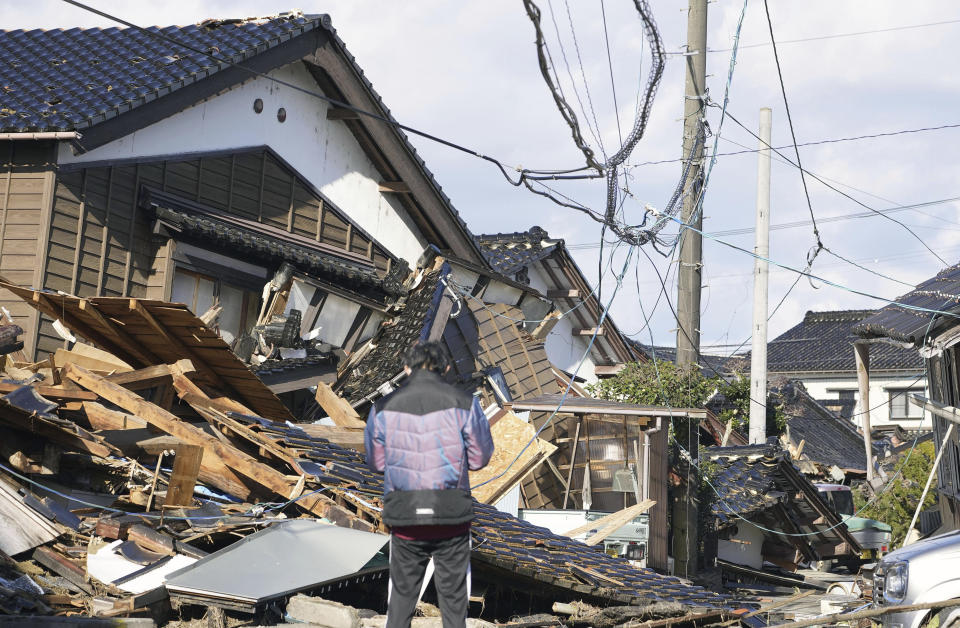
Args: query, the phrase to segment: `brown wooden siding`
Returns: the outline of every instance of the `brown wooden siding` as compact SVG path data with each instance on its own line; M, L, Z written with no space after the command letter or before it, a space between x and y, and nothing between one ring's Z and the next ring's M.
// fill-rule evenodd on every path
M369 257L383 273L388 269L390 256L330 206L269 151L260 149L238 153L212 155L137 164L101 165L63 171L57 179L45 262L42 266L42 287L82 296L127 296L168 299L170 291L173 248L152 235L149 218L136 206L139 186L149 185L198 202L215 209L315 239ZM48 321L40 326L37 348L41 357L63 344ZM15 236L36 244L36 226L25 230L19 224L11 226ZM26 273L37 267L36 251L18 262Z
M0 141L0 276L17 285L34 288L40 285L37 270L44 245L55 177L54 171L56 144L51 142ZM23 339L28 356L32 354L36 345L37 312L18 297L6 291L0 291L0 304L25 331Z

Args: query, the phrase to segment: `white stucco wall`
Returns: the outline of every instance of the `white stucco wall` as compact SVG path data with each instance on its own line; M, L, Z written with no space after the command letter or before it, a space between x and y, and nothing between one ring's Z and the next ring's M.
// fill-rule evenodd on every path
M427 244L406 212L396 200L379 192L379 174L343 122L325 119L329 106L325 101L264 78L257 78L138 131L80 155L74 155L67 143L61 143L59 163L65 164L136 158L155 158L185 153L229 150L267 145L392 253L406 260L413 266ZM270 76L313 91L321 91L302 63L297 62L270 72ZM256 114L252 106L257 98L263 99L263 113ZM286 111L286 122L278 122L277 113L282 106Z
M568 314L557 322L545 340L545 350L550 361L558 368L571 373L575 371L580 361L584 360L578 371L577 375L591 382L596 381L595 368L596 363L591 355L587 355L585 361L584 355L587 351L590 341L590 337L573 336L573 329L580 326L575 324L574 318ZM528 270L531 287L535 288L543 294L551 287L542 273L534 264ZM570 308L564 306L561 311L565 311Z
M871 410L870 415L871 427L898 423L905 429L932 428L932 419L930 413L925 413L922 420L913 419L897 421L890 421L889 390L915 389L926 389L926 377L916 381L921 372L908 374L904 373L889 375L871 373L870 378L869 403ZM847 390L858 391L858 385L855 373L848 376L790 376L803 382L808 392L817 400L838 398L836 390ZM861 416L854 416L853 421L858 427L862 427ZM859 394L857 394L858 406L855 411L858 415L861 411L859 405Z

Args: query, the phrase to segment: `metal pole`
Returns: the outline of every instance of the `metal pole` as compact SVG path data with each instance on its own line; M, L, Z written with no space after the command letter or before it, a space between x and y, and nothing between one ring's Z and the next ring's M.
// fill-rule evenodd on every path
M860 342L854 343L856 360L859 394L859 414L861 418L867 465L866 474L867 483L872 485L873 475L872 445L869 392L869 344Z
M702 230L702 213L698 211L702 184L703 142L693 151L703 127L705 92L707 37L707 0L689 0L688 17L687 51L684 57L686 68L684 99L683 156L692 155L692 163L684 185L682 215L683 222L698 230ZM699 232L689 229L682 233L679 258L677 316L678 320L677 349L677 365L681 367L695 367L698 361L700 341L700 319L702 272L702 238ZM688 577L696 574L698 554L696 488L698 484L691 465L687 464L686 483L679 489L674 503L673 544L674 568L677 575ZM693 458L697 458L699 429L695 419L674 419L675 437Z
M956 425L954 423L950 423L941 445L933 463L924 488L901 546L902 547L907 545L910 534L913 530L932 482L932 480L938 469L941 459Z
M770 216L771 130L772 112L770 108L762 108L760 112L759 125L760 146L758 165L755 248L753 321L751 363L751 396L749 422L749 444L761 444L766 441L767 355L768 281L769 232Z

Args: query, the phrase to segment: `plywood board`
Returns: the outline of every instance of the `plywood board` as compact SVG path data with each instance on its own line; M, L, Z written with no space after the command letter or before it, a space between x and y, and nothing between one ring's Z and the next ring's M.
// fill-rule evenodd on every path
M495 450L488 465L483 469L469 473L473 496L482 503L492 503L510 490L531 470L555 452L557 447L546 441L535 437L536 429L512 413L507 412L491 426L491 433L495 446Z

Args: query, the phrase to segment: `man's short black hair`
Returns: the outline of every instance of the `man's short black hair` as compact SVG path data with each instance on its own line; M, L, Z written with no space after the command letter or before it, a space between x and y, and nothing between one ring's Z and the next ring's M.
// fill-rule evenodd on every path
M447 351L444 345L439 342L419 342L414 344L405 351L403 357L403 365L413 370L423 368L440 374L444 374L450 365L450 359Z

